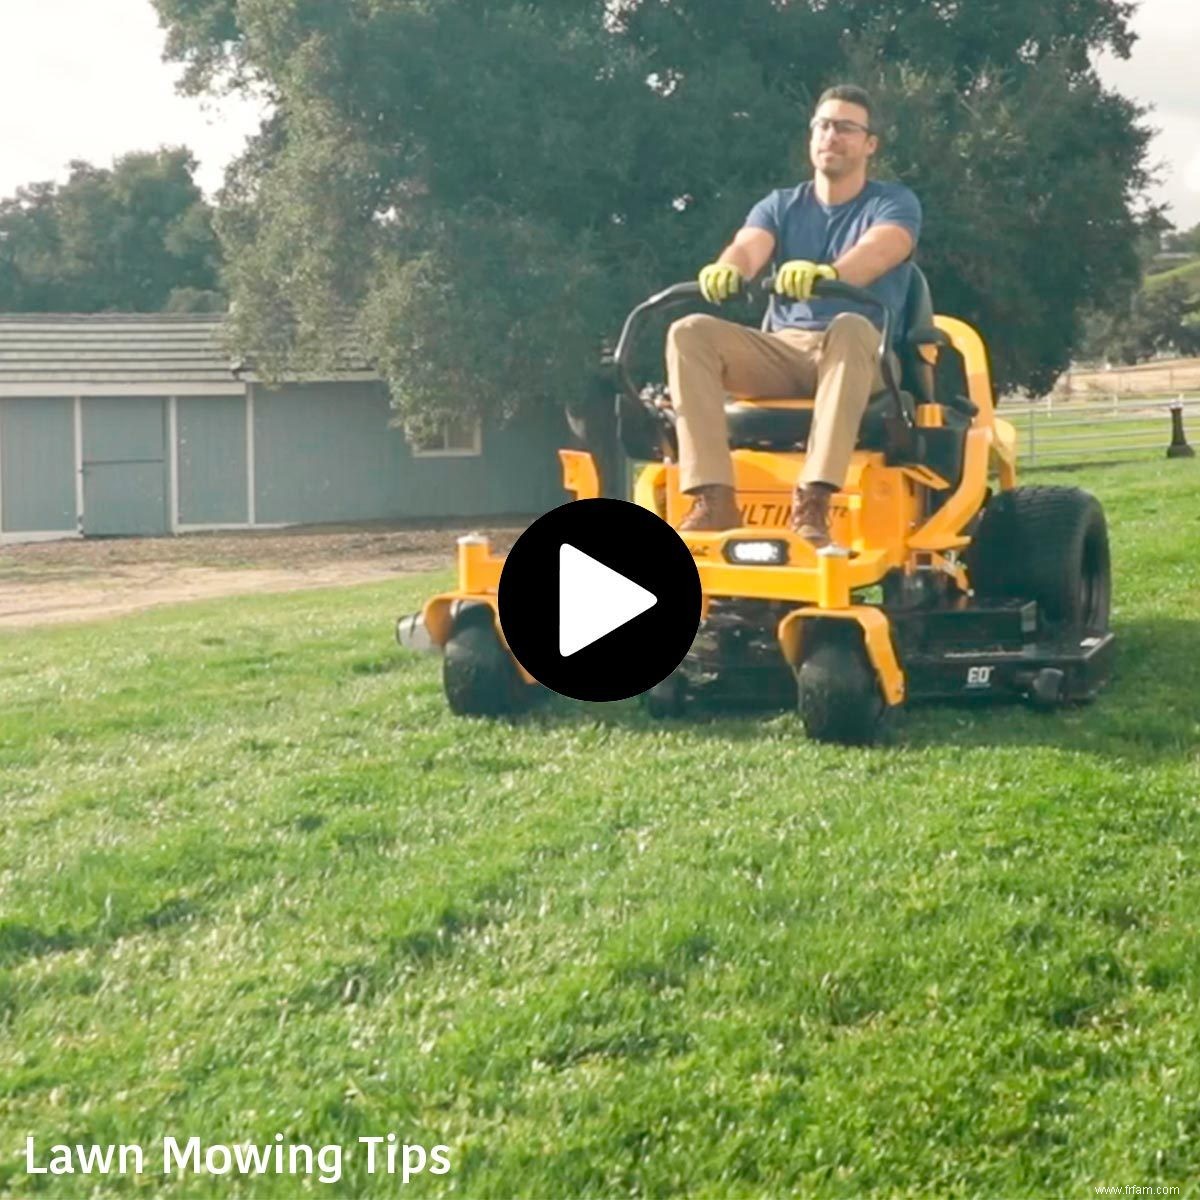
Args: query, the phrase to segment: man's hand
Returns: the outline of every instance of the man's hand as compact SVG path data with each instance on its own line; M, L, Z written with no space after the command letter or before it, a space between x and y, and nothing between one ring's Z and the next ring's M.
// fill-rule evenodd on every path
M820 279L838 279L838 270L829 264L819 264L806 260L790 260L782 265L776 273L774 284L776 293L798 301L806 301L811 298L815 283Z
M717 262L706 265L699 271L698 281L704 299L711 303L717 304L737 294L742 289L743 277L738 268L729 263Z

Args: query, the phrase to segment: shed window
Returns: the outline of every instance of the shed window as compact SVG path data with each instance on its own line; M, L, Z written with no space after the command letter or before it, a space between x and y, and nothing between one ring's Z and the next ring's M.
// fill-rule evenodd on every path
M415 457L477 456L481 454L482 442L481 422L477 419L464 417L447 419L434 432L419 437L410 432L408 436Z

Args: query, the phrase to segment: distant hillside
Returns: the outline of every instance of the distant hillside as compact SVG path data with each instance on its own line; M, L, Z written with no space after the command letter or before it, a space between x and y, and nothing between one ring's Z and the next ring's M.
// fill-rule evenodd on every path
M1181 394L1200 395L1200 358L1158 359L1136 365L1092 369L1078 366L1060 377L1054 389L1056 395L1076 398L1093 399L1109 396L1173 396Z
M1145 287L1154 288L1173 280L1185 281L1194 292L1200 292L1200 255L1190 261L1184 263L1169 270L1149 275L1145 278Z

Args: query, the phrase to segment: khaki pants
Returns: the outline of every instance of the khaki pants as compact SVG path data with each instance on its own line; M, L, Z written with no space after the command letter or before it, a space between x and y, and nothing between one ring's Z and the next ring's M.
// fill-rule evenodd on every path
M788 329L767 333L706 314L694 314L672 323L667 336L667 365L670 394L676 412L680 457L680 487L687 492L705 485L735 485L724 411L727 394L746 397L782 398L816 396L802 483L822 482L840 487L844 481L868 397L883 386L878 364L879 331L863 316L844 312L823 331Z

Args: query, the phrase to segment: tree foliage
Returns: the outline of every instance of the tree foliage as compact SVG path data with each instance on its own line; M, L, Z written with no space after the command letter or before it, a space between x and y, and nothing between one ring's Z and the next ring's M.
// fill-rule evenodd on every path
M208 206L193 179L195 160L185 148L126 154L109 169L72 161L66 184L36 183L19 189L15 197L0 201L0 310L23 312L61 311L76 312L116 311L209 310L222 304L218 289L219 251Z
M1127 364L1142 362L1163 355L1200 355L1200 298L1182 280L1170 280L1165 283L1141 290L1124 311L1097 317L1090 324L1083 351L1087 358Z
M1200 255L1200 222L1186 230L1172 230L1165 235L1162 240L1162 250L1169 253L1186 253Z
M804 126L821 88L850 77L874 90L888 135L879 171L909 183L923 199L927 222L920 252L939 309L975 322L988 337L999 384L1045 387L1071 357L1084 310L1122 307L1138 283L1137 233L1155 214L1144 207L1148 134L1137 106L1102 87L1090 63L1095 51L1129 52L1129 0L850 0L828 5L781 0L522 0L154 0L191 89L256 86L275 100L275 114L232 173L218 214L240 341L266 363L331 356L349 312L405 411L421 414L463 406L500 411L566 399L586 385L601 336L615 334L625 310L651 290L693 274L721 248L757 198L808 173Z

